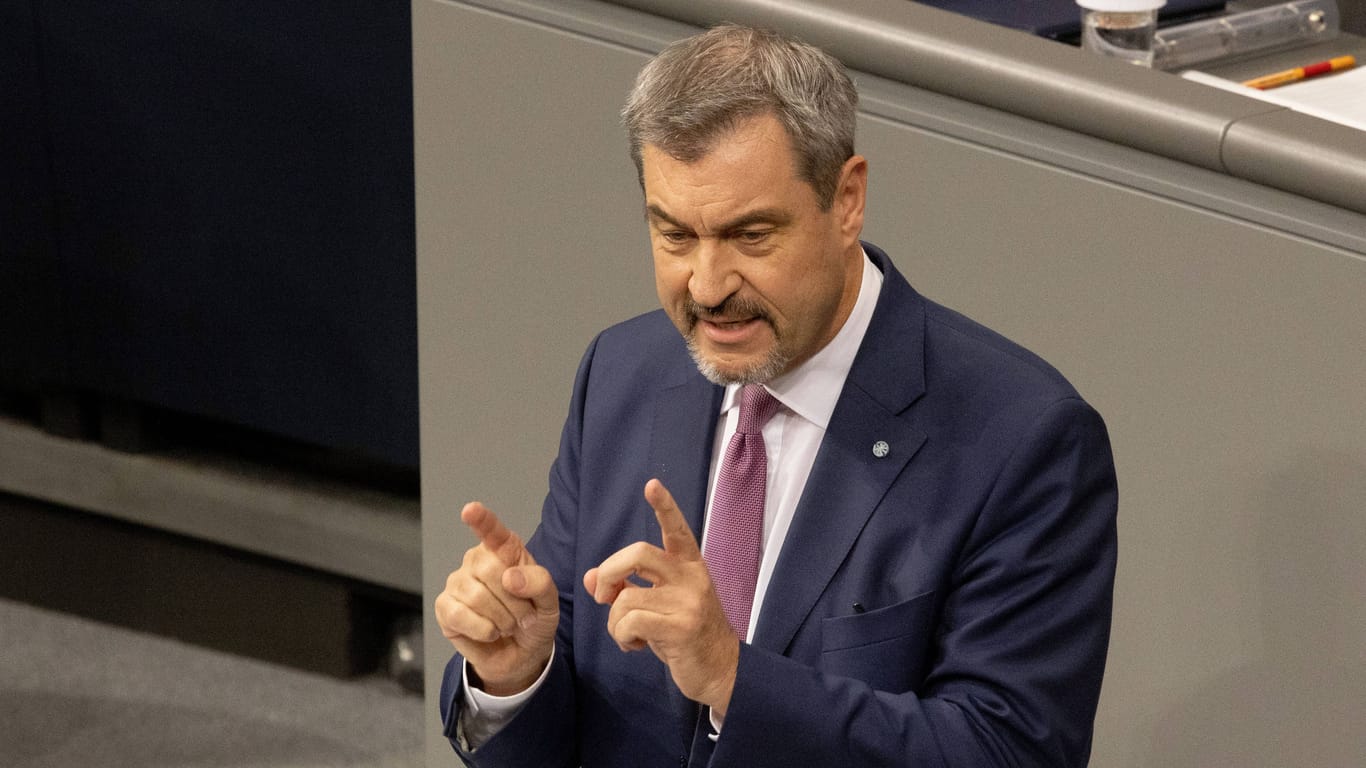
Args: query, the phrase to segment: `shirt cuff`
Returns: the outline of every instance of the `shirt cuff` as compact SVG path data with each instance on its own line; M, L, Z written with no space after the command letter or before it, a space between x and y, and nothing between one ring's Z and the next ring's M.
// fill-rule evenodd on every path
M712 709L708 707L709 720L713 731L707 736L713 743L718 742L724 718L719 718Z
M552 645L552 653L540 675L526 690L509 696L495 696L472 686L469 677L469 663L465 661L462 668L462 686L464 694L464 703L459 720L458 736L466 749L473 751L487 742L518 714L526 703L544 683L553 662L555 652Z

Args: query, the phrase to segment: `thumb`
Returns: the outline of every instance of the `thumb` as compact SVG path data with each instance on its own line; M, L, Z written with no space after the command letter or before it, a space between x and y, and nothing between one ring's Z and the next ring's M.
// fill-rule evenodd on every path
M538 613L558 613L558 591L550 574L544 567L537 565L523 565L507 568L502 577L503 588L513 596L531 601Z
M524 593L527 587L527 579L521 568L516 567L506 569L502 579L504 588L511 594L517 597L526 597Z

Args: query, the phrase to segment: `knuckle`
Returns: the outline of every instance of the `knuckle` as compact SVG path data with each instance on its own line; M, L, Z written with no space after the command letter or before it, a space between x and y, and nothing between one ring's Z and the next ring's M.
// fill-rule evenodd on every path
M482 589L478 582L472 579L462 579L457 583L448 588L448 592L456 601L467 603L477 600Z
M443 609L438 611L438 623L443 635L452 640L468 636L469 631L462 613L462 605L451 600Z
M608 627L609 634L615 639L619 641L630 635L629 629L634 623L629 611L619 611L614 607L613 611L609 614Z
M485 617L472 610L467 606L462 604L457 606L454 613L456 620L453 625L460 635L476 642L491 642L497 639L499 635L498 629Z
M482 547L480 546L475 546L465 551L462 560L462 569L470 567L479 557Z
M636 542L628 546L626 550L633 562L638 563L649 557L656 548L650 544L642 541Z
M439 625L444 629L448 625L451 612L450 604L455 601L448 594L444 593L435 598L433 610Z
M502 574L507 568L495 558L481 558L471 564L470 572L473 578L491 587L501 584Z

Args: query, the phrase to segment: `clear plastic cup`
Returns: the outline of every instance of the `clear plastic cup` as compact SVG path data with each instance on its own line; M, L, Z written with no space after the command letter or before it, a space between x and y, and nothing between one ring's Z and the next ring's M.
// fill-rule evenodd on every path
M1153 45L1159 7L1165 5L1166 0L1076 0L1082 11L1081 47L1089 52L1122 60L1142 66L1151 67L1154 59Z

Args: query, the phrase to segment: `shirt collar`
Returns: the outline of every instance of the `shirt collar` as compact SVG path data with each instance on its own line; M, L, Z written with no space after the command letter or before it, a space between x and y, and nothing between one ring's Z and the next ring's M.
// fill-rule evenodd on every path
M796 368L771 380L764 385L786 408L823 429L827 428L830 418L871 320L884 278L881 272L864 253L862 276L857 300L849 316L834 338L824 347ZM740 385L732 384L726 387L721 407L721 413L738 406Z

